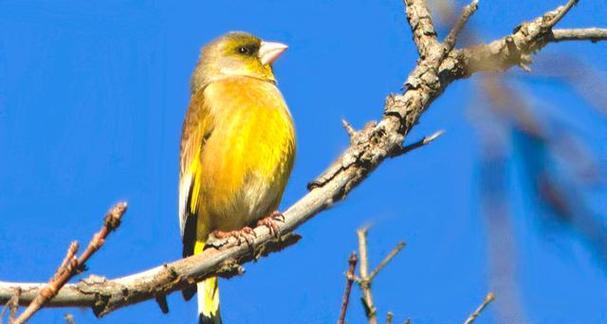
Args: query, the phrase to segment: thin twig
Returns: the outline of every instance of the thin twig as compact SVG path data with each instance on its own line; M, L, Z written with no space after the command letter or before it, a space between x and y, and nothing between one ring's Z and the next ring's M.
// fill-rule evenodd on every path
M66 255L61 264L56 271L53 280L56 280L58 276L59 276L64 273L67 269L74 261L75 256L79 248L79 243L76 241L72 241L66 253Z
M566 5L558 8L557 11L556 15L543 26L543 27L547 28L551 28L557 24L569 11L573 6L577 4L578 0L569 0Z
M366 226L357 230L359 246L360 264L359 269L360 281L358 282L363 294L362 301L369 324L377 324L376 307L375 307L371 290L371 283L369 280L369 271L368 273L369 266L367 244L367 237L368 227Z
M17 288L14 294L12 299L9 304L10 311L9 316L9 324L11 324L15 323L16 316L19 306L19 301L22 291L20 288Z
M472 324L486 307L495 299L495 296L493 292L489 292L486 296L482 303L478 307L466 320L463 324Z
M445 130L439 130L428 136L426 136L419 140L411 144L402 147L393 154L393 156L396 156L404 154L409 153L409 152L422 147L428 144L429 144L441 136L445 133Z
M346 273L346 284L344 292L342 299L342 304L340 309L340 313L337 324L344 324L348 305L351 292L352 285L355 279L355 269L358 259L356 253L352 252L349 258L348 263L349 264L348 269Z
M590 40L591 42L606 41L607 39L607 28L576 28L572 29L553 29L552 34L550 40L554 42L569 41L575 41Z
M478 0L474 0L464 8L457 22L450 31L448 35L443 42L443 45L445 49L445 54L452 50L454 46L461 31L466 24L469 19L472 15L478 9L478 5L479 1Z
M406 242L400 241L390 252L376 267L370 274L368 280L372 281L375 277L392 259L406 246Z
M21 288L17 287L14 291L14 292L9 301L5 304L0 313L0 324L4 323L3 322L3 319L8 309L9 312L8 321L9 324L13 323L17 311L19 307L19 300L21 293Z
M37 295L24 311L12 324L20 324L24 323L42 307L48 300L52 299L63 286L75 275L83 271L86 261L103 245L108 234L113 231L120 225L121 217L125 212L127 207L126 203L122 202L117 204L109 210L104 219L104 223L100 231L94 235L87 248L78 259L75 257L78 247L78 243L74 241L70 245L64 259L55 274L44 288L40 289Z

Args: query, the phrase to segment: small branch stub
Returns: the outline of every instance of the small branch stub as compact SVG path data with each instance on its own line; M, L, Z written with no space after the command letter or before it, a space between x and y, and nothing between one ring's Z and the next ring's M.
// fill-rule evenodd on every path
M422 147L429 144L440 137L441 136L445 133L445 130L439 130L428 136L426 136L416 142L413 143L400 148L400 149L395 152L392 156L397 156L408 153L414 150Z
M351 141L353 141L357 133L355 129L352 126L346 119L342 119L342 124L348 135Z

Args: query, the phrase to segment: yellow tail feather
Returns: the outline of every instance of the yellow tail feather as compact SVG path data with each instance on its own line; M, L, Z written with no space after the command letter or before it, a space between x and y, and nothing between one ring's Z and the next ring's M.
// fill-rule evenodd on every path
M204 281L197 283L197 295L199 319L199 324L221 324L219 297L218 278L216 277L212 277L204 280ZM194 248L194 254L200 254L204 248L204 242L197 241Z

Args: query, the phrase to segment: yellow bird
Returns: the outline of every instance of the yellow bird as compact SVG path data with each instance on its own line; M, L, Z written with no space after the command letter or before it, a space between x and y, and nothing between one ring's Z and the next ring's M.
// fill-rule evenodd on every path
M210 232L219 235L241 235L252 232L249 225L263 224L271 228L277 224L272 223L293 165L295 150L295 133L291 115L281 93L276 85L272 64L288 47L284 44L264 41L250 34L242 32L230 32L204 46L191 80L191 97L182 132L180 152L179 214L184 256L202 253ZM221 323L217 277L212 277L197 284L199 323ZM183 293L186 299L190 299L196 290L187 288Z

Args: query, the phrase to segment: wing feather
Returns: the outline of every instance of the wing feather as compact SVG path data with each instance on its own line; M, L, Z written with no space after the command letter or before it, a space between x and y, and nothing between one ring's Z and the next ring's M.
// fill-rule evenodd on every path
M205 103L204 96L204 89L200 89L197 93L193 95L184 121L181 140L180 151L180 170L179 193L179 211L180 231L183 243L183 251L184 257L193 254L193 249L196 238L196 218L198 205L200 183L199 182L201 172L203 172L200 162L200 156L204 148L204 144L213 131L213 117L209 105Z

